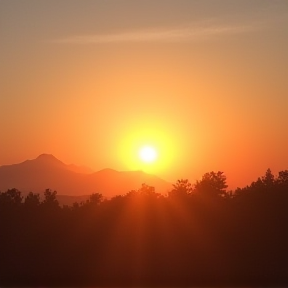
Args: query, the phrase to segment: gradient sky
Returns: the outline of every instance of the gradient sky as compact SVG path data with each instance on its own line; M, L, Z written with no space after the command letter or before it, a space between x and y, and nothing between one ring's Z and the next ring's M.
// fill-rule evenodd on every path
M0 165L15 163L35 158L42 153L50 153L64 162L88 166L96 171L108 167L120 170L143 170L173 182L180 178L188 178L192 183L206 172L220 170L226 172L229 187L244 186L264 174L269 166L275 173L288 167L288 0L281 0L213 0L144 0L0 0ZM145 144L154 145L159 151L158 162L151 166L141 164L136 155L139 147Z

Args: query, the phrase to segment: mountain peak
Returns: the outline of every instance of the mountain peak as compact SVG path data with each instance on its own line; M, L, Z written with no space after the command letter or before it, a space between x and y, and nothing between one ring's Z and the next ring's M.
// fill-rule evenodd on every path
M51 159L56 160L54 159L58 160L56 157L51 154L50 154L42 153L44 154L40 154L36 159Z
M53 155L52 154L48 154L42 153L44 154L40 154L35 160L38 162L43 163L50 163L61 165L66 165L63 162L58 159Z

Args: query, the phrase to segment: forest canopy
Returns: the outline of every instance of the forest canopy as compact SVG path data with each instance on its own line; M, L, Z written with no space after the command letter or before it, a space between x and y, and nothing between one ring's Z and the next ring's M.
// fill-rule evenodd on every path
M23 286L52 285L171 285L269 285L287 285L288 265L288 228L288 171L281 171L275 177L269 168L265 175L243 188L238 188L234 191L227 190L226 175L220 171L207 173L193 185L186 179L179 179L167 195L158 194L154 187L144 184L137 190L128 191L125 195L120 195L107 199L100 193L91 194L87 201L61 206L57 200L57 192L46 188L43 201L38 194L30 193L24 197L21 192L14 188L0 193L1 285Z

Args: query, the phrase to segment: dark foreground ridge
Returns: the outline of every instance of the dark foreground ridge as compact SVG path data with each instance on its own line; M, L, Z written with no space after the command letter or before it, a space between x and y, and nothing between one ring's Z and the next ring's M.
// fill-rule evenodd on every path
M24 200L17 188L0 193L0 286L170 286L288 286L288 171L281 171L277 178L268 170L266 175L244 188L231 192L227 192L226 178L222 172L205 174L201 180L192 185L186 180L179 180L167 196L156 193L153 187L143 184L139 190L105 200L101 194L96 193L91 195L88 201L70 206L60 207L55 193L48 189L45 192L45 199L41 202L38 194L30 193Z

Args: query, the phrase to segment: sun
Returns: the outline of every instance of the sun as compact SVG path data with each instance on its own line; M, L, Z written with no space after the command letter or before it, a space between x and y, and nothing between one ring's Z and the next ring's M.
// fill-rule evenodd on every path
M146 163L151 163L156 161L158 154L157 156L157 152L155 148L150 146L143 146L139 151L139 156L142 161Z

